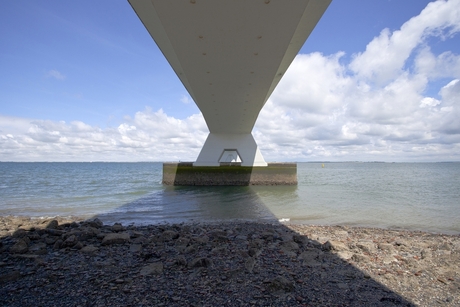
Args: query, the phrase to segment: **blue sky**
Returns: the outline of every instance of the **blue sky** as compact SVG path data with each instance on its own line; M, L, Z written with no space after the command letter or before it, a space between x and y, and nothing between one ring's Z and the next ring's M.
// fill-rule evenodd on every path
M460 161L460 0L431 1L361 0L334 0L260 114L253 132L266 161L350 161ZM208 132L201 114L126 0L85 1L32 1L18 0L5 2L0 13L0 161L134 161L195 160Z

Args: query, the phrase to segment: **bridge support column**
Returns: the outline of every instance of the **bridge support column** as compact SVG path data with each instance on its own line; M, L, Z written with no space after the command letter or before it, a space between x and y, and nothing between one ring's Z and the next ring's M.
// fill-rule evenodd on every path
M267 165L251 133L245 134L222 134L210 133L197 159L193 164L193 166L219 166L221 162L241 162L241 166L258 167L265 167Z

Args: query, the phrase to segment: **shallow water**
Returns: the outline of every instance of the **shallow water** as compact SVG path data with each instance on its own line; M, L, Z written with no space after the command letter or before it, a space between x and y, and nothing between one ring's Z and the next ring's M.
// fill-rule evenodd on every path
M252 187L169 187L161 185L162 163L14 163L2 162L0 166L0 215L26 215L38 217L75 215L88 217L97 216L107 223L115 222L145 224L149 223L234 220L263 220L268 221L284 219L294 223L365 226L388 228L398 228L460 234L460 163L323 163L298 163L298 186Z

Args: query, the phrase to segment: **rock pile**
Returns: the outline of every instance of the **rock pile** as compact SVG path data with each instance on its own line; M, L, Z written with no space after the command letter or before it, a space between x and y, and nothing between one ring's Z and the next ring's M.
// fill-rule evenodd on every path
M273 306L460 306L460 237L416 232L358 228L250 223L192 224L139 226L105 225L98 219L82 221L58 219L54 220L35 220L24 218L0 217L0 305L7 306Z

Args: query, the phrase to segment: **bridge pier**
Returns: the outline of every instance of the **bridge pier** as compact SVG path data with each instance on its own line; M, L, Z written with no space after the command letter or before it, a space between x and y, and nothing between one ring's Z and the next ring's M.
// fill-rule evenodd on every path
M268 163L266 167L258 167L242 166L241 163L222 163L218 166L194 166L192 162L182 162L178 163L163 163L163 184L167 185L186 186L238 186L261 185L297 185L297 163Z

